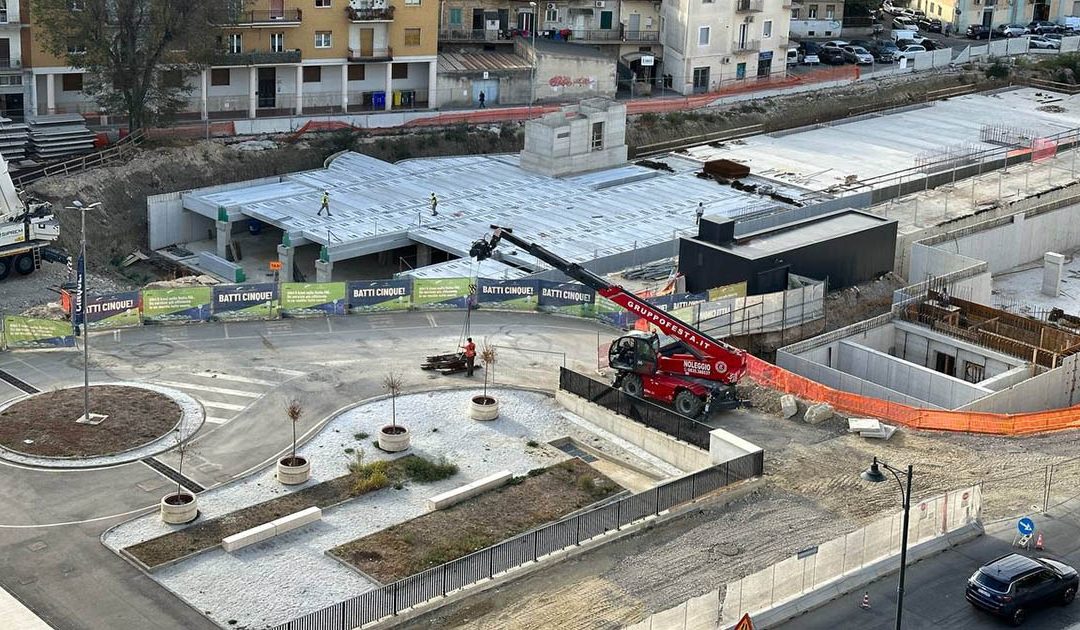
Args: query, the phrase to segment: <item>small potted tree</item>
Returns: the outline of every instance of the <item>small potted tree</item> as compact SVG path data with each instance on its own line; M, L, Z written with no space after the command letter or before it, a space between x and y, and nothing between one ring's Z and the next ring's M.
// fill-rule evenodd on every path
M489 396L487 391L488 377L492 371L497 359L496 348L485 339L479 356L484 366L484 389L482 395L472 397L469 410L469 414L472 419L485 421L497 419L499 411L499 404L494 396Z
M297 485L306 482L310 477L310 462L305 458L296 454L297 437L296 436L297 424L303 413L302 407L299 401L291 400L285 410L287 418L290 422L292 429L292 447L290 455L280 459L277 464L277 477L280 483L287 485Z
M176 491L163 497L160 502L160 514L162 521L168 524L186 524L196 519L198 515L197 496L183 489L181 484L178 480ZM176 450L179 455L178 476L182 478L185 455L190 447L189 443L184 438L179 427L174 431L177 442Z
M392 424L381 427L378 439L379 448L388 452L400 452L409 448L410 436L407 428L396 423L396 397L400 392L403 385L401 374L390 372L383 377L382 387L390 395L392 408Z

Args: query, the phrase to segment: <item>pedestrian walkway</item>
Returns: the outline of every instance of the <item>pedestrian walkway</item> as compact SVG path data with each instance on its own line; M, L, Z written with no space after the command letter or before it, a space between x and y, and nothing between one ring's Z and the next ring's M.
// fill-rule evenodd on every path
M179 390L192 396L204 406L206 422L213 424L224 424L232 419L248 406L285 381L305 373L294 370L284 370L253 368L250 376L244 376L211 371L173 374L166 380L154 380L155 384Z
M52 627L42 620L13 596L5 590L0 587L0 619L4 628L23 630L52 630Z

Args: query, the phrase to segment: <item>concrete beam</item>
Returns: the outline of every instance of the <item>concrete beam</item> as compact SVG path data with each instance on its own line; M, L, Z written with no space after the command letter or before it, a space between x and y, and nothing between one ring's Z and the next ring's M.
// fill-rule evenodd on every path
M316 282L321 283L332 282L333 261L329 261L315 260L316 276Z

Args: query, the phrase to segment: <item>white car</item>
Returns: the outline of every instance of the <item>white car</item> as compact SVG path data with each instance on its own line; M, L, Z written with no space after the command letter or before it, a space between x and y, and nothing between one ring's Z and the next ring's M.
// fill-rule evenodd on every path
M860 46L846 46L842 48L845 60L851 62L861 65L869 65L874 63L874 58L866 49Z
M926 47L919 45L909 45L900 49L900 52L895 55L897 60L905 59L912 60L916 54L926 52Z
M824 48L831 48L842 49L846 46L850 45L849 41L839 40L830 40L820 45Z
M894 18L892 26L893 30L909 30L919 32L919 27L916 20L910 17L898 17Z
M1029 34L1024 36L1028 41L1030 48L1041 49L1060 49L1061 44L1060 40L1053 39L1038 35Z
M1015 24L1003 24L994 29L996 34L1012 38L1024 35L1027 31L1026 26Z

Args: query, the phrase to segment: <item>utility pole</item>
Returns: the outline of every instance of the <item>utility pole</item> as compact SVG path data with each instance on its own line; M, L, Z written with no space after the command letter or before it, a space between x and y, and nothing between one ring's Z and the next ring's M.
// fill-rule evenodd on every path
M535 47L536 36L538 17L538 3L530 0L529 5L533 8L531 35L532 45L532 64L530 70L530 88L529 111L529 118L531 119L531 113L535 98L536 70L537 64L537 51Z
M73 200L74 209L80 210L81 222L80 272L78 289L81 306L81 317L83 349L83 365L84 381L83 396L84 408L83 421L87 422L91 421L89 398L89 379L88 344L89 330L87 312L88 299L86 278L87 270L86 252L87 244L85 219L87 210L102 206L100 202L96 202L86 207L80 200Z

